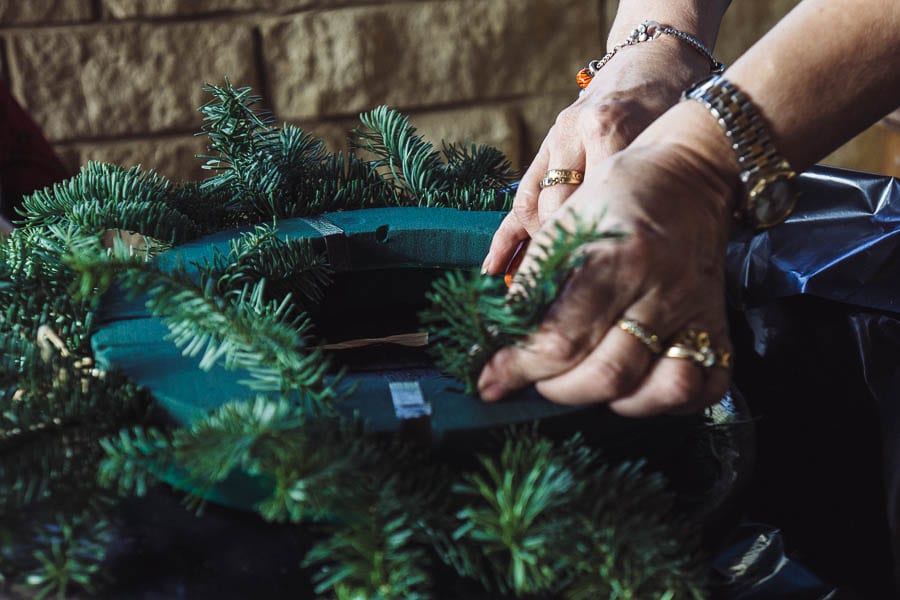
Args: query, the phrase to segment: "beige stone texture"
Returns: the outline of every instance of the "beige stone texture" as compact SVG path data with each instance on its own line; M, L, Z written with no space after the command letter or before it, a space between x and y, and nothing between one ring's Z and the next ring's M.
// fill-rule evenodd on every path
M108 162L127 167L139 165L146 169L153 169L173 181L198 180L208 177L212 172L202 169L203 160L194 156L205 151L205 138L185 135L183 136L165 136L157 138L139 140L89 143L78 143L57 145L56 149L66 165L74 170L90 161ZM78 161L73 165L72 160Z
M102 0L102 4L105 14L114 19L153 17L188 16L213 13L236 13L252 11L265 11L284 12L300 9L307 8L316 4L316 0Z
M561 90L572 88L572 68L590 55L599 34L598 4L592 0L560 0L553 2L537 0L448 0L440 2L401 3L309 12L263 25L264 49L274 108L283 118L306 119L358 112L385 103L404 110Z
M202 88L205 82L221 83L225 75L235 82L256 85L252 31L248 25L219 23L215 24L135 25L130 24L99 28L92 27L69 30L41 30L9 36L9 64L13 74L14 92L53 141L81 138L101 138L178 130L195 131L201 120L195 108L207 100Z
M386 103L408 114L428 139L488 143L502 149L519 169L531 160L559 111L577 98L572 75L585 61L600 54L617 0L0 0L0 40L5 60L0 60L0 74L73 168L88 158L150 165L175 178L199 177L191 134L200 128L201 117L195 108L209 99L201 90L204 82L220 83L226 75L237 85L252 85L281 119L297 122L324 139L331 149L344 148L348 129L357 124L356 114ZM715 54L731 63L800 0L735 0L726 15ZM822 161L831 164L873 171L898 168L886 158L886 136L872 129Z
M795 6L801 1L799 0L733 0L723 19L714 51L715 57L729 65L746 50ZM605 28L608 30L616 14L619 2L613 0L605 0L604 5ZM646 15L647 19L659 19L653 15ZM604 33L603 40L607 39Z
M410 120L420 134L437 148L441 148L441 142L464 144L474 143L491 145L504 152L515 169L521 162L522 130L515 108L509 106L490 106L490 107L453 110L411 115Z
M731 64L783 18L801 0L769 0L765 2L736 0L732 2L724 17L715 48L716 57L727 64Z
M76 174L82 164L80 148L67 144L58 144L53 147L54 150L66 169L70 175Z
M16 25L38 23L44 24L51 23L62 23L91 20L94 16L93 2L89 0L0 0L0 25Z

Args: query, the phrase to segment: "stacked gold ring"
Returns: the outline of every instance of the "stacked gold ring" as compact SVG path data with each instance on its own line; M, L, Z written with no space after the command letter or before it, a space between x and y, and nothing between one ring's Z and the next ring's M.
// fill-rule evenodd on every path
M641 342L654 354L658 354L663 350L659 339L657 335L651 332L638 322L632 319L622 318L617 322L617 326L622 330L636 338Z
M676 336L674 340L664 353L665 357L691 360L700 367L705 368L717 367L731 369L732 365L732 356L730 352L712 348L708 332L692 329L686 329Z
M544 178L540 181L539 185L541 189L552 186L562 184L578 185L582 183L584 178L584 173L578 170L562 169L550 169L545 174Z

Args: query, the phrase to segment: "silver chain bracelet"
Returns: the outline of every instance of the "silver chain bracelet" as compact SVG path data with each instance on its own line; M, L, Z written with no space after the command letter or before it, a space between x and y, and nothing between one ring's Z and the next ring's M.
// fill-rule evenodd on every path
M584 90L600 69L607 64L616 53L622 48L656 39L662 35L670 35L687 43L709 61L712 73L722 73L725 69L724 63L717 61L710 50L694 36L690 34L670 26L662 25L655 21L645 20L639 26L632 30L625 40L617 44L601 58L593 60L584 68L579 71L576 78L579 86Z

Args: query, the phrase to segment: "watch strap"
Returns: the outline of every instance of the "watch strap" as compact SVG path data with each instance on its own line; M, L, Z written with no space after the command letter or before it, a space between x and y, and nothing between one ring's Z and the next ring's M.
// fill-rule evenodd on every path
M793 208L795 200L791 191L778 190L780 195L788 194L791 198L768 199L767 194L773 193L769 186L789 184L796 174L786 159L780 155L770 137L766 123L749 97L735 85L720 75L714 74L701 80L684 93L685 98L695 100L704 105L716 119L729 139L740 167L740 177L745 193L737 216L757 227L767 227L778 223L788 216Z

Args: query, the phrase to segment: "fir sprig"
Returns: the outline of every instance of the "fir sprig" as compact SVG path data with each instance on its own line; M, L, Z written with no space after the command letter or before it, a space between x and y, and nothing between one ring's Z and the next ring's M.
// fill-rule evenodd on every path
M72 228L50 227L37 229L19 229L5 239L0 240L0 307L0 331L33 340L42 326L50 326L71 351L82 354L87 352L87 339L92 319L89 302L71 297L69 290L76 274L61 261L65 250L65 238L75 233Z
M408 118L400 113L385 106L381 106L359 116L363 126L354 129L350 142L355 150L365 152L373 157L369 162L375 168L387 174L403 195L415 199L446 188L447 182L442 175L443 164L439 153L432 144L416 133L416 128L411 125Z
M97 592L96 583L113 537L112 525L105 520L89 517L66 517L59 514L55 521L45 524L34 532L34 557L36 564L25 577L26 584L36 591L35 598L39 600L53 596L62 600L72 588L80 588L93 595Z
M640 463L609 464L577 435L562 443L553 443L531 431L519 431L510 433L499 455L482 457L480 471L465 474L454 490L465 502L457 514L460 525L453 536L454 542L440 555L463 575L490 583L500 592L509 591L517 597L547 594L563 598L703 598L704 582L702 568L688 522L679 519L662 477L648 473ZM472 560L482 551L486 561Z
M328 378L329 363L322 351L310 348L308 341L312 325L308 318L294 311L289 296L276 300L265 300L266 280L261 279L252 285L246 285L235 295L224 297L218 293L215 266L200 269L199 281L193 279L184 266L177 265L170 270L133 258L121 257L121 248L118 257L90 251L71 255L68 262L81 276L79 288L82 294L110 287L115 281L131 295L147 294L147 308L154 314L165 318L172 340L187 356L200 356L199 368L207 370L220 362L226 369L246 369L251 378L244 382L253 389L275 391L287 398L299 392L299 401L313 414L329 413L338 393L335 387L340 377Z
M331 210L339 210L386 203L392 195L390 188L374 171L374 166L341 152L329 153L321 140L293 125L275 128L271 114L255 109L261 98L251 94L250 88L235 88L226 81L225 86L209 86L205 88L214 98L200 109L204 116L203 134L209 139L205 168L216 173L201 184L200 191L216 195L224 200L227 211L247 215L251 222L290 217L313 216Z
M305 566L318 565L319 569L314 576L317 594L333 594L337 599L396 600L424 600L431 597L430 557L426 550L417 540L417 528L413 516L403 510L404 506L396 503L396 492L388 482L375 493L367 511L355 514L353 519L331 528L330 536L312 548L304 560Z
M234 294L240 295L244 288L261 280L267 280L266 292L267 299L283 298L289 295L301 307L311 307L317 305L331 279L331 270L324 255L314 251L309 240L278 237L275 227L261 225L231 241L228 256L217 256L210 263L210 271L215 272L216 286L223 296Z
M556 236L536 249L533 268L518 277L511 292L502 278L482 276L479 272L451 272L437 282L426 296L432 307L420 313L420 319L429 332L430 350L440 368L463 382L468 393L475 393L479 372L495 352L503 347L519 343L525 335L535 330L561 291L570 275L584 260L583 250L587 244L602 241L612 242L622 237L622 232L601 230L597 225L578 223L572 231L557 225Z
M468 474L454 489L455 493L473 497L472 502L456 514L461 524L454 534L456 540L480 546L494 573L501 591L511 591L518 596L553 591L566 576L566 558L557 554L562 542L571 534L573 500L581 491L582 483L576 480L571 469L557 453L550 441L526 435L507 441L498 458L484 457L481 461L481 472Z
M168 180L152 171L144 171L138 166L127 169L106 163L89 162L75 177L35 192L23 199L22 212L25 224L32 228L44 225L74 225L89 234L102 235L105 231L117 229L140 232L149 237L169 243L180 243L198 235L200 229L194 221L171 205L171 192Z

